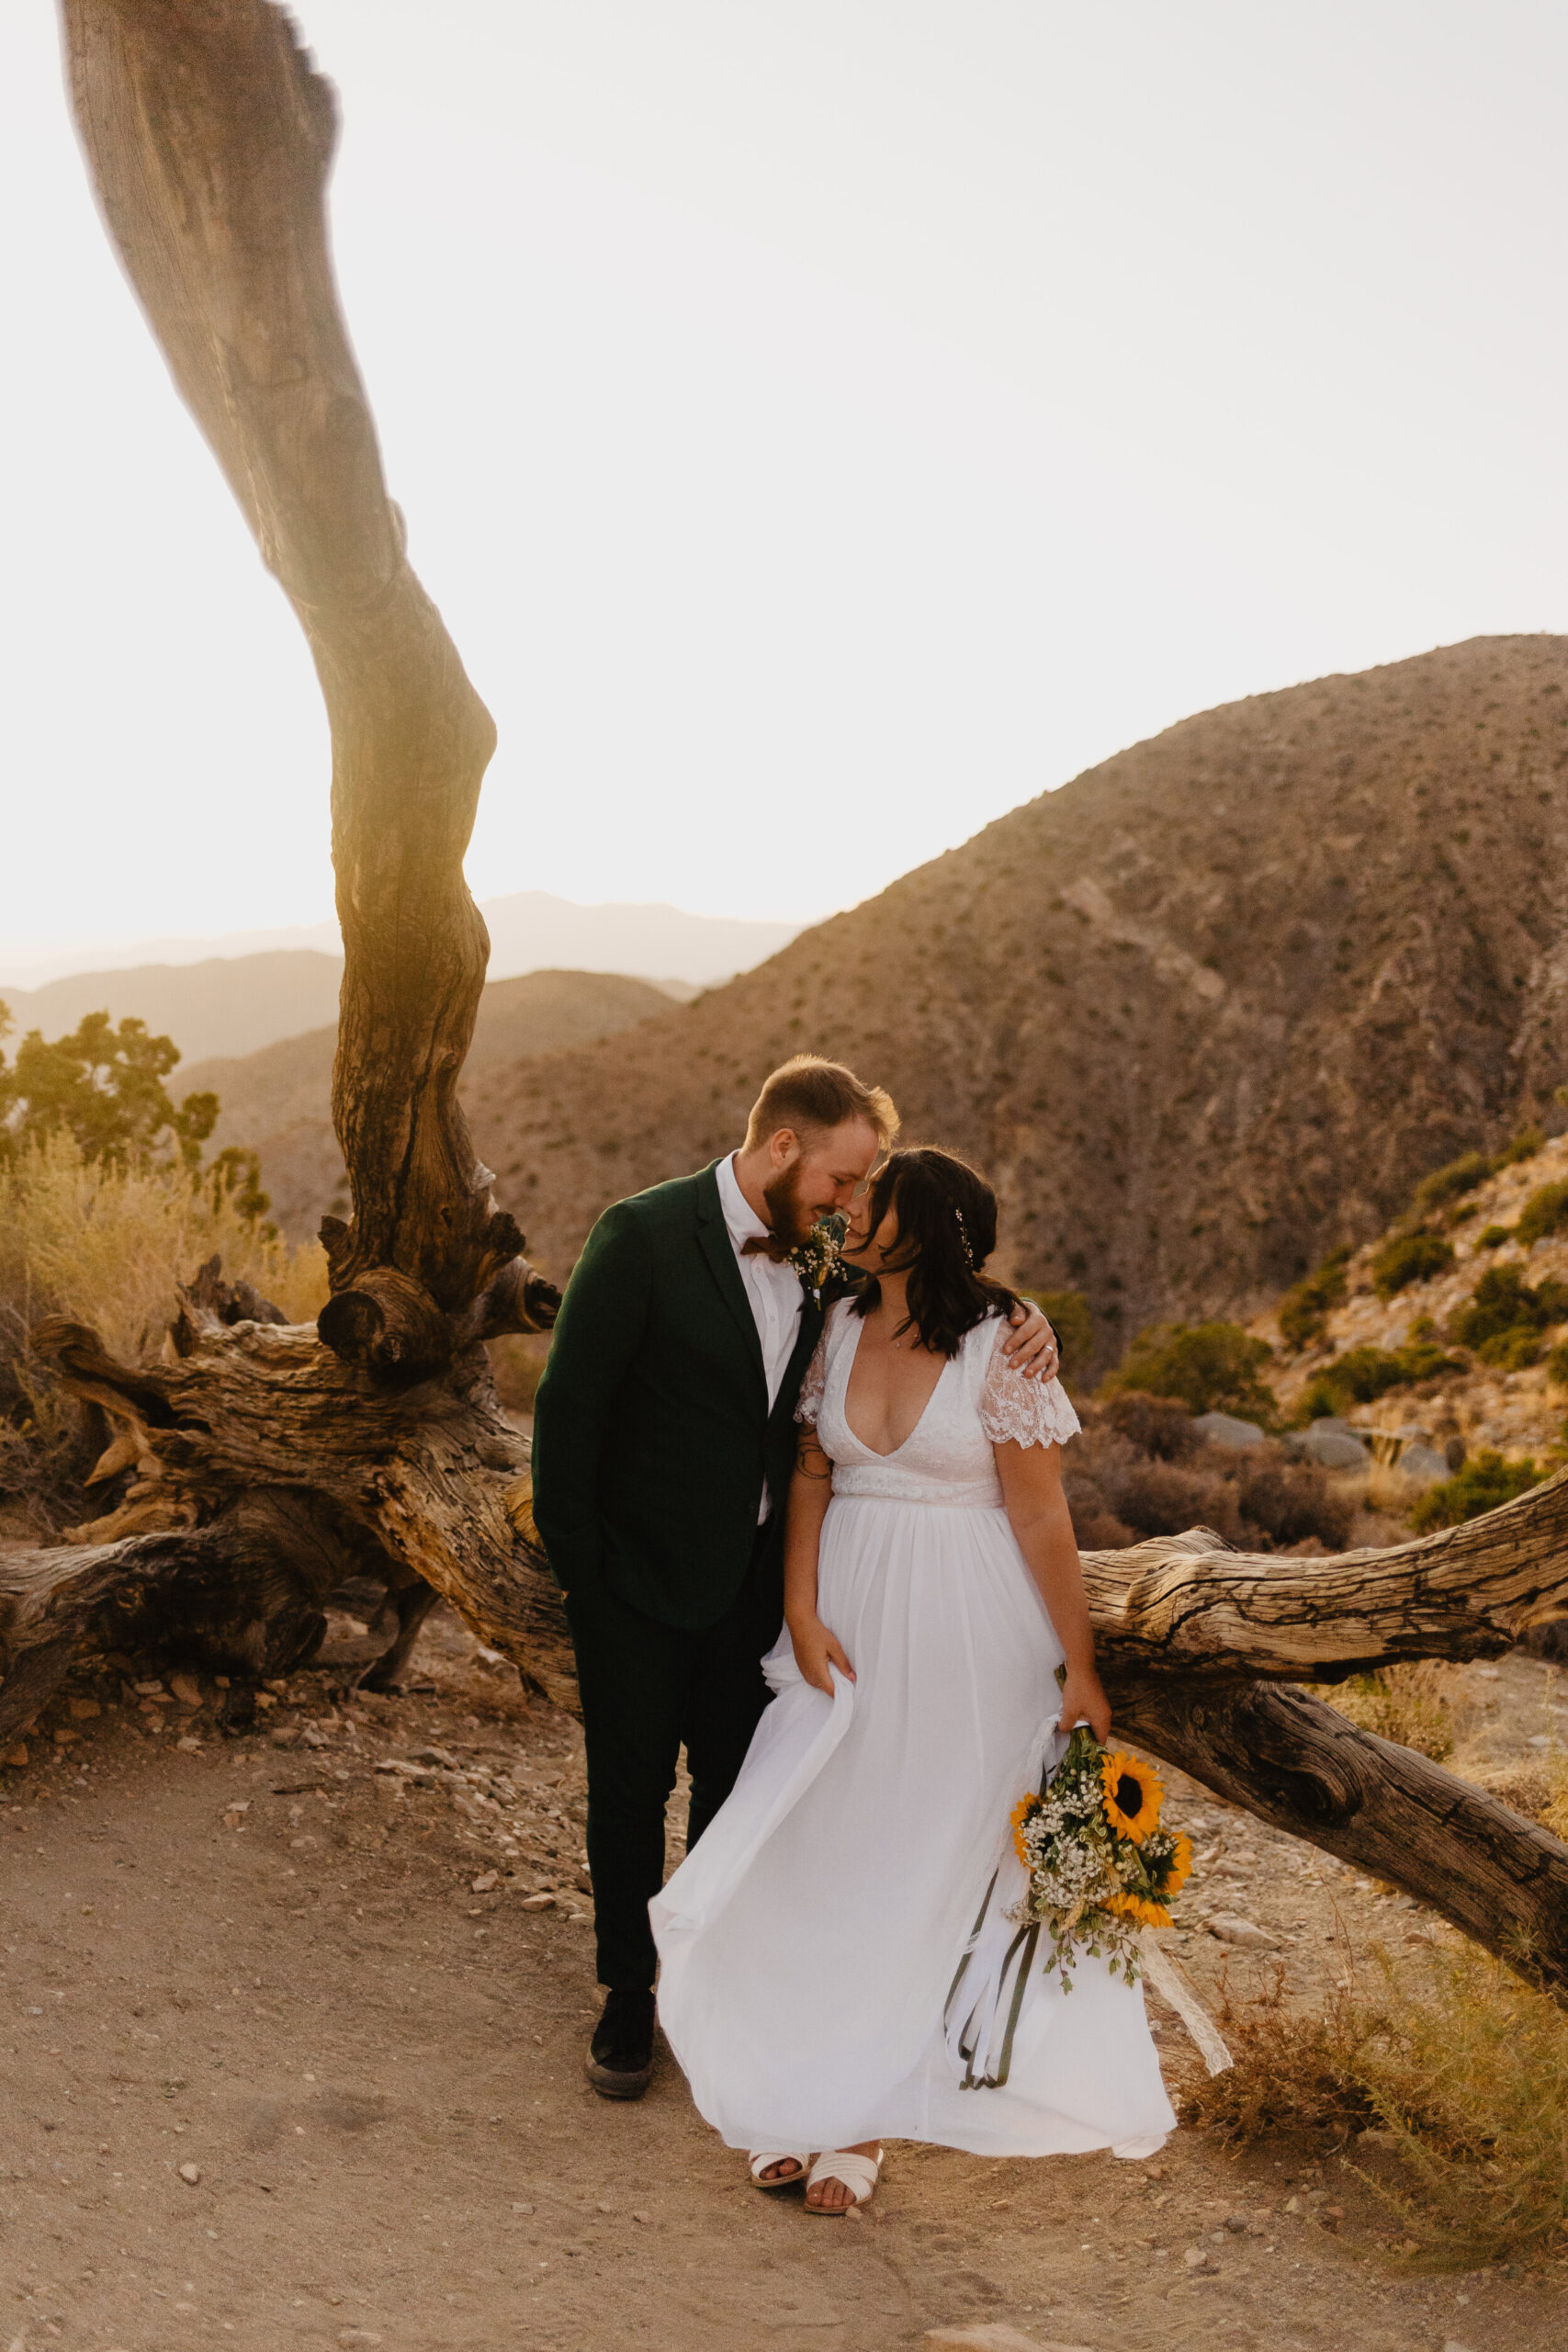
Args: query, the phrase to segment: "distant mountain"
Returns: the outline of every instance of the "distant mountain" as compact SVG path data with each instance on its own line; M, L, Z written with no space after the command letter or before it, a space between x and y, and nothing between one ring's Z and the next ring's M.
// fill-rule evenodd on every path
M798 924L714 919L659 904L579 905L545 892L527 891L480 902L492 942L489 975L492 981L540 969L588 970L649 978L676 995L721 981L765 958L795 936ZM0 949L0 996L13 1006L48 999L53 984L68 982L98 990L90 1002L74 993L59 1001L91 1012L104 1005L108 975L116 976L110 994L130 986L152 1001L184 1006L168 974L195 967L206 975L215 962L250 964L258 1001L265 1004L272 981L262 963L312 956L341 965L341 944L335 922L313 926L201 939L144 941L109 951ZM336 1016L335 978L331 1004L264 1035L236 1035L186 1049L201 1053L246 1053L261 1044ZM141 1005L127 1001L120 1010L153 1019ZM235 978L236 997L246 994L246 983ZM38 1018L45 1023L55 1017L52 1006ZM173 1019L163 1023L180 1039Z
M340 1200L344 1172L330 1116L331 1076L336 1039L335 1018L332 1023L272 1044L243 1057L211 1058L180 1069L178 1091L211 1090L220 1096L221 1114L209 1150L235 1143L258 1149L276 1218L299 1238L313 1235L322 1211ZM648 982L619 975L573 971L540 971L487 985L461 1086L466 1100L473 1085L488 1078L504 1078L523 1060L602 1039L670 1008L670 996Z
M761 967L618 1038L470 1080L475 1137L543 1266L561 1279L606 1202L700 1164L738 1140L761 1076L793 1050L836 1054L893 1090L910 1139L949 1144L990 1171L1003 1203L998 1269L1017 1281L1083 1288L1096 1315L1101 1364L1150 1318L1257 1310L1332 1248L1376 1234L1425 1171L1534 1117L1561 1130L1555 1091L1568 1077L1568 639L1542 636L1477 639L1356 676L1334 676L1195 716L1007 816L864 904L809 931Z
M266 1044L336 1021L342 959L313 949L292 949L177 965L161 964L76 974L53 979L30 991L0 985L0 1000L9 1007L17 1034L38 1027L51 1039L72 1031L86 1013L106 1009L117 1019L141 1017L154 1033L172 1035L186 1063L216 1055L246 1055ZM172 1082L176 1096L188 1090L188 1072L183 1065Z

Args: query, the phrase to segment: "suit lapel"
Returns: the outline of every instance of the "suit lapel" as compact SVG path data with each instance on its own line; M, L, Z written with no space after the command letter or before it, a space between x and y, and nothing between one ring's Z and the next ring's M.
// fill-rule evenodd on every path
M766 1372L756 1322L723 1216L715 1163L697 1176L697 1242L745 1346L747 1356L766 1398Z

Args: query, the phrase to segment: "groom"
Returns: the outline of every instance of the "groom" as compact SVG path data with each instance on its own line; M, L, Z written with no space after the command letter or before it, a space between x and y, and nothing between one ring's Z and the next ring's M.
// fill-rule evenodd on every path
M611 1205L595 1226L568 1285L536 1402L533 1455L535 1518L564 1599L578 1664L590 1785L587 1846L596 1904L598 1977L609 1993L587 2059L588 2080L606 2098L640 2098L651 2075L656 1959L647 1905L664 1882L665 1812L683 1742L692 1781L687 1846L694 1844L730 1792L768 1695L760 1662L781 1631L783 1515L795 1455L794 1408L823 1321L822 1301L788 1260L823 1217L846 1210L898 1131L892 1099L838 1063L799 1055L769 1077L751 1112L743 1148L708 1168ZM1056 1346L1045 1319L1032 1308L1007 1344L1021 1367L1049 1377Z

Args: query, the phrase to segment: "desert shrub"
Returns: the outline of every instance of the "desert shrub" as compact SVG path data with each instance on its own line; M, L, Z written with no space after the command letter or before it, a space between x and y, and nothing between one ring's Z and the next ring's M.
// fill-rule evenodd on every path
M1091 1358L1094 1335L1092 1318L1087 1299L1080 1291L1027 1291L1021 1295L1032 1300L1045 1315L1056 1335L1064 1375L1080 1376Z
M1227 1996L1220 2018L1237 2062L1230 2071L1201 2082L1186 2098L1187 2116L1235 2144L1304 2124L1349 2131L1372 2123L1404 2166L1404 2186L1365 2169L1361 2177L1397 2220L1404 2245L1424 2269L1467 2269L1499 2258L1561 2252L1568 2227L1568 2017L1550 1997L1472 1948L1432 1953L1422 1968L1381 1962L1375 1999L1353 1990L1335 1994L1322 2010L1292 2008L1280 1973L1262 1995L1240 2007Z
M1545 1147L1546 1137L1542 1129L1532 1125L1518 1132L1503 1148L1497 1156L1495 1164L1498 1169L1517 1164L1538 1155Z
M1286 1547L1315 1539L1332 1551L1346 1546L1357 1507L1354 1498L1332 1483L1322 1465L1282 1460L1271 1446L1242 1456L1237 1476L1238 1499L1244 1521L1262 1531L1275 1546Z
M1550 1379L1558 1386L1568 1387L1568 1341L1562 1341L1552 1349L1546 1359L1546 1369Z
M1423 1660L1392 1665L1373 1673L1353 1677L1339 1685L1318 1687L1314 1693L1363 1730L1409 1747L1438 1762L1448 1758L1472 1710L1463 1669L1441 1661Z
M1184 1461L1199 1451L1203 1442L1188 1409L1170 1399L1131 1388L1113 1395L1104 1405L1105 1419L1140 1452L1156 1459L1174 1462Z
M1522 1246L1527 1247L1561 1230L1568 1220L1568 1181L1559 1181L1540 1187L1529 1196L1517 1222L1514 1234Z
M290 1248L246 1204L257 1195L245 1170L219 1167L196 1183L185 1168L92 1159L63 1128L46 1139L25 1144L0 1166L0 1492L22 1502L44 1526L53 1526L82 1499L73 1482L82 1469L79 1412L28 1350L28 1332L45 1314L62 1313L94 1326L113 1353L134 1358L170 1321L176 1305L175 1286L217 1252L229 1277L246 1280L292 1319L310 1320L326 1296L325 1261L319 1247Z
M1471 1193L1495 1172L1500 1163L1493 1158L1477 1150L1463 1154L1424 1178L1416 1186L1412 1200L1412 1210L1416 1216L1426 1216Z
M1415 1282L1427 1280L1454 1262L1453 1245L1437 1233L1418 1231L1393 1236L1378 1249L1371 1261L1372 1277L1379 1297L1385 1301Z
M1450 1329L1461 1344L1472 1348L1488 1363L1514 1370L1535 1361L1540 1352L1539 1333L1568 1315L1568 1286L1550 1276L1534 1289L1526 1283L1517 1264L1488 1267L1465 1306L1454 1317Z
M1365 1345L1351 1349L1316 1374L1309 1385L1297 1415L1303 1422L1326 1416L1342 1415L1351 1403L1369 1404L1390 1391L1464 1368L1462 1363L1427 1340L1419 1340L1393 1351Z
M1314 1541L1333 1550L1344 1547L1356 1501L1315 1464L1296 1464L1273 1441L1240 1453L1205 1443L1185 1412L1167 1400L1123 1392L1085 1408L1085 1435L1066 1453L1064 1482L1078 1543L1085 1549L1111 1548L1202 1524L1244 1549L1261 1552Z
M152 1035L141 1019L124 1019L116 1027L106 1010L86 1015L73 1034L49 1044L37 1030L24 1035L10 1066L0 1054L0 1158L14 1159L17 1152L58 1135L70 1136L85 1159L130 1166L161 1151L192 1168L199 1163L201 1144L212 1131L220 1110L217 1095L193 1092L176 1108L163 1083L181 1057L170 1037ZM0 1004L0 1038L11 1029L9 1012Z
M1544 1473L1532 1459L1507 1462L1498 1452L1483 1449L1472 1456L1455 1475L1428 1489L1416 1503L1409 1515L1411 1527L1418 1533L1461 1524L1517 1498L1540 1483Z
M1178 1400L1195 1414L1222 1410L1267 1423L1275 1416L1275 1399L1258 1376L1258 1367L1272 1357L1270 1347L1232 1322L1214 1320L1193 1325L1174 1324L1147 1327L1137 1334L1119 1368L1102 1384L1105 1396L1134 1389Z
M1348 1286L1347 1267L1348 1249L1337 1250L1312 1273L1303 1278L1284 1294L1278 1311L1280 1332L1287 1344L1299 1351L1323 1334L1327 1311L1345 1300Z
M1494 1222L1484 1227L1477 1238L1477 1247L1493 1249L1500 1246L1511 1238L1513 1229Z

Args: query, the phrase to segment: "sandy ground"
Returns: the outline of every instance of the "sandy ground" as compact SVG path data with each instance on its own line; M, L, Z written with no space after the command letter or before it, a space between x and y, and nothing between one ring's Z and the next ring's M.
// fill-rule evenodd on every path
M350 1698L331 1671L296 1676L251 1734L220 1736L212 1686L137 1695L134 1668L75 1682L0 1785L0 2352L136 2352L385 2345L389 2351L718 2352L742 2346L887 2352L941 2328L1012 2328L1025 2343L1147 2352L1198 2346L1300 2352L1547 2352L1568 2342L1568 2302L1530 2277L1408 2278L1386 2256L1387 2216L1319 2143L1287 2143L1234 2158L1185 2130L1156 2163L992 2161L896 2144L870 2212L847 2223L807 2219L796 2199L763 2199L698 2120L667 2056L642 2104L609 2105L586 2087L581 2058L596 2007L588 1899L580 1890L581 1772L578 1736L441 1616L425 1634L408 1693L390 1702ZM1171 1798L1208 1858L1185 1949L1203 1980L1280 1955L1304 1989L1344 1968L1356 1949L1431 1932L1420 1916L1188 1787ZM1554 1734L1551 1672L1515 1661L1481 1690L1518 1744ZM1204 1929L1209 1913L1245 1911L1271 1943L1242 1957ZM1195 2064L1179 2025L1158 2019L1173 2079Z

